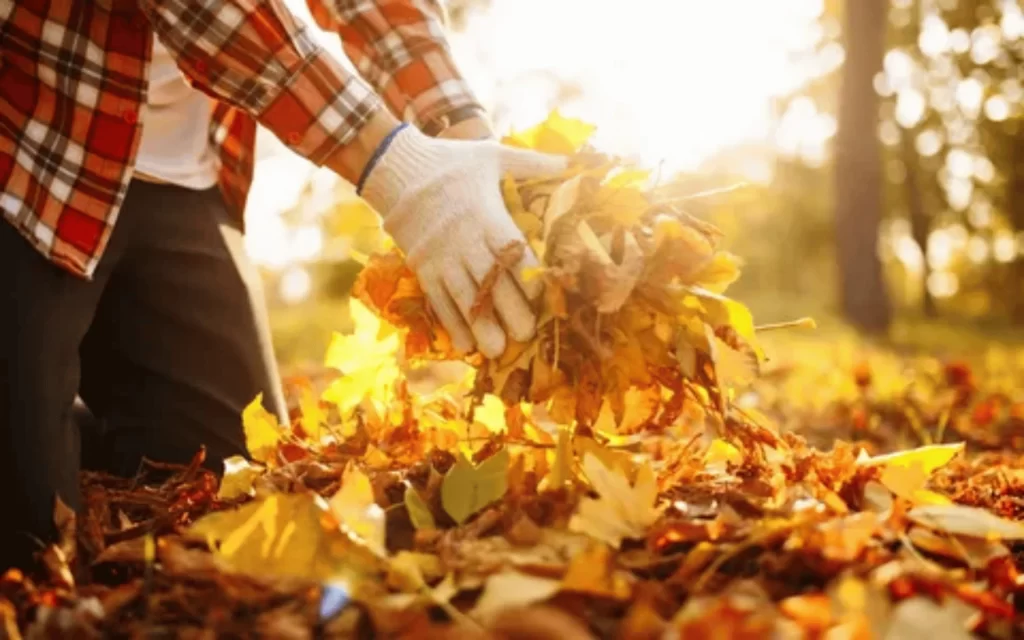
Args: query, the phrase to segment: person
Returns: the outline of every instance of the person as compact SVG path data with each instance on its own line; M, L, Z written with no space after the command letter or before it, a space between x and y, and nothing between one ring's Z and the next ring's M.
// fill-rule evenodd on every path
M0 379L0 568L21 563L56 535L53 518L59 500L77 511L82 507L77 480L83 464L126 475L135 473L143 457L185 463L203 446L208 467L219 470L227 456L245 453L240 413L256 396L282 421L287 418L258 275L243 249L243 214L252 174L257 123L272 132L294 152L354 183L408 259L433 307L458 348L498 356L508 338L527 339L535 328L531 302L540 293L519 274L537 260L528 251L516 268L503 271L495 287L495 313L470 316L477 285L496 264L496 252L523 239L502 203L499 179L507 172L523 177L560 171L563 159L501 145L494 139L484 111L456 66L443 33L443 7L425 0L307 0L318 26L338 33L355 72L323 50L281 0L67 0L59 2L0 0L0 212ZM96 433L85 434L71 418L77 393L98 421Z

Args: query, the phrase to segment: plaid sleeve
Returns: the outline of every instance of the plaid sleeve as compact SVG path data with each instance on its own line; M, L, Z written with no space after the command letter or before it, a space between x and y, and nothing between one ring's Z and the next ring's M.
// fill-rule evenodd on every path
M383 107L380 99L362 79L351 73L317 44L280 0L140 0L139 4L161 40L196 87L251 114L295 152L318 165L323 165L336 150L350 142L373 114Z
M321 28L336 32L340 35L345 52L361 75L373 85L395 114L421 127L457 109L474 108L483 109L454 62L444 31L446 16L441 0L307 0L312 14Z

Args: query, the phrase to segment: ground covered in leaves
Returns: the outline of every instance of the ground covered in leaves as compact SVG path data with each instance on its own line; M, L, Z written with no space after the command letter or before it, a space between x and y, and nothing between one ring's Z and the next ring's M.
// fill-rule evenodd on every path
M0 576L0 628L8 637L697 638L1015 638L1024 634L1024 500L1022 361L1012 350L994 349L964 361L902 355L860 343L815 337L807 322L792 323L776 343L779 326L756 327L747 308L723 294L739 273L739 260L719 249L715 227L688 215L680 195L650 185L649 176L582 148L590 127L555 116L509 142L573 157L565 176L503 186L505 199L540 264L519 272L524 247L510 247L473 305L472 314L492 313L488 297L504 278L544 279L538 333L493 361L454 352L398 253L373 256L352 292L353 333L336 336L325 358L325 376L288 380L294 405L290 425L279 425L256 398L243 415L250 457L227 460L223 479L202 468L202 451L188 467L151 464L132 480L85 473L83 513L55 512L64 540L42 551L40 572Z

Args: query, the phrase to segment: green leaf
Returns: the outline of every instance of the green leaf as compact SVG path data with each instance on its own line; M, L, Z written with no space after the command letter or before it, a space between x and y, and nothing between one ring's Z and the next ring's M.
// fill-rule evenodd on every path
M426 503L414 488L410 484L407 488L404 495L404 502L408 512L411 522L417 530L424 529L431 529L436 528L436 523L433 515Z
M489 504L503 497L508 488L507 475L509 464L509 455L507 449L503 449L474 468L471 462L461 455L445 476L441 489L442 507L459 525Z

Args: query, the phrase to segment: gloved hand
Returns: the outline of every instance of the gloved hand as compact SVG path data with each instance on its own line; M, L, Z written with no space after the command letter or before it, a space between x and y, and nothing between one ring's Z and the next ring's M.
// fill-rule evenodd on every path
M512 243L526 241L505 208L500 189L501 178L509 172L518 179L558 173L566 167L566 158L505 146L493 141L458 141L431 138L408 126L397 133L364 178L361 195L382 216L384 228L406 255L406 262L416 274L426 296L459 351L469 352L475 343L486 358L500 357L506 346L506 333L518 342L531 339L537 322L529 303L543 292L538 280L523 281L522 270L539 264L528 246L519 264L499 275L493 291L494 314L485 311L473 319L470 314L480 284L496 264L497 254Z

